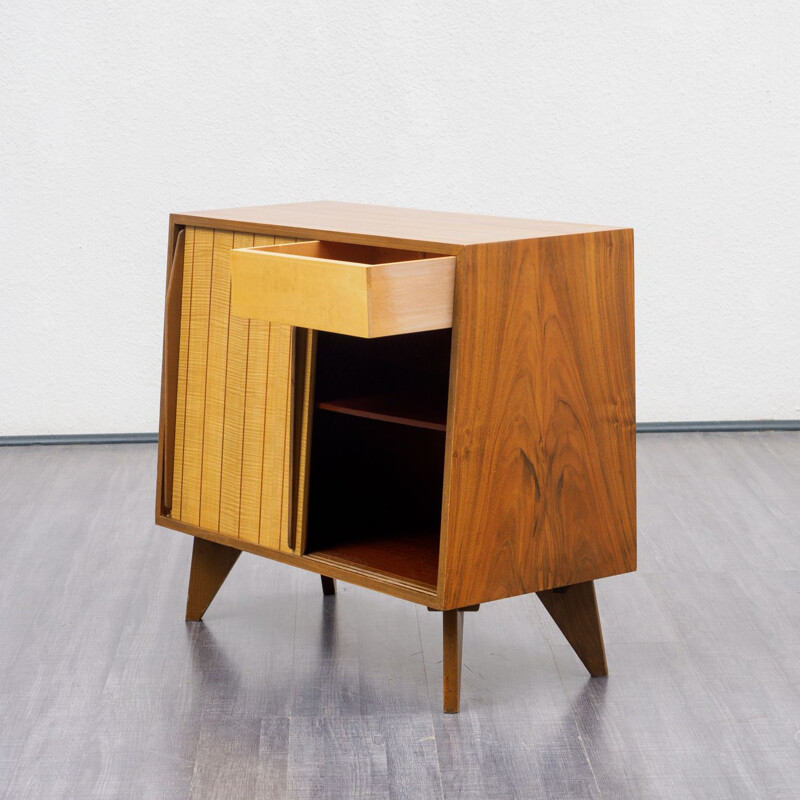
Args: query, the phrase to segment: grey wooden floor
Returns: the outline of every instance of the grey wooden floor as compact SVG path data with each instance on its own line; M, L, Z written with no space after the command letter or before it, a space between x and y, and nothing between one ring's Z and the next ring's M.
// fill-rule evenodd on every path
M316 576L244 554L201 624L183 622L191 539L153 525L154 445L3 448L0 460L0 797L11 798L414 798L800 798L800 433L647 435L639 437L640 570L597 584L612 677L590 680L534 597L495 602L466 617L462 714L441 715L440 617L407 603L339 583L339 597L324 599Z

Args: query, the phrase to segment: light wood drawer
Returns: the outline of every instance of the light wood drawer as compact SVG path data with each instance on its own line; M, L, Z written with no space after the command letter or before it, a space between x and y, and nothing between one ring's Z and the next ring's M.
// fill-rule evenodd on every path
M307 242L237 249L231 251L231 310L233 315L368 338L451 327L456 259L452 256L432 256L419 252L331 242Z

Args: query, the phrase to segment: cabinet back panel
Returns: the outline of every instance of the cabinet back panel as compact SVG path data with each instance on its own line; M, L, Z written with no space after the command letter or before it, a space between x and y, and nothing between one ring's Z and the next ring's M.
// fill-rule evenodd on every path
M318 403L346 397L416 389L429 395L436 406L446 410L451 348L451 330L445 329L368 339L323 332L318 335L315 398Z

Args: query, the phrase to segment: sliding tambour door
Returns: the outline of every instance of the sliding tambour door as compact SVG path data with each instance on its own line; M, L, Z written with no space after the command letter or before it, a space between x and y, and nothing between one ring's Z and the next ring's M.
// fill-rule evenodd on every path
M294 381L295 347L310 348L310 337L298 336L291 326L237 317L230 312L230 250L236 248L294 241L280 237L189 227L185 231L175 424L174 462L171 518L218 533L274 549L292 551L296 539L293 529L293 471L304 481L305 435L293 436L293 426L301 435L307 419L301 402L299 419L294 419ZM297 389L301 393L311 371L301 367Z

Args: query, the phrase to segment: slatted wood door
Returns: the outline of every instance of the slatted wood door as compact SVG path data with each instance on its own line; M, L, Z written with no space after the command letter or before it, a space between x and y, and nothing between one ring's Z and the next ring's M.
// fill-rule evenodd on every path
M187 226L185 230L175 425L174 470L171 509L172 518L221 534L285 552L296 550L302 538L295 535L295 526L301 526L308 424L308 391L312 370L311 357L313 337L297 333L291 326L237 317L230 312L230 251L235 248L294 241L285 238ZM298 361L300 374L294 374L297 346L307 350ZM294 509L293 494L300 498Z

